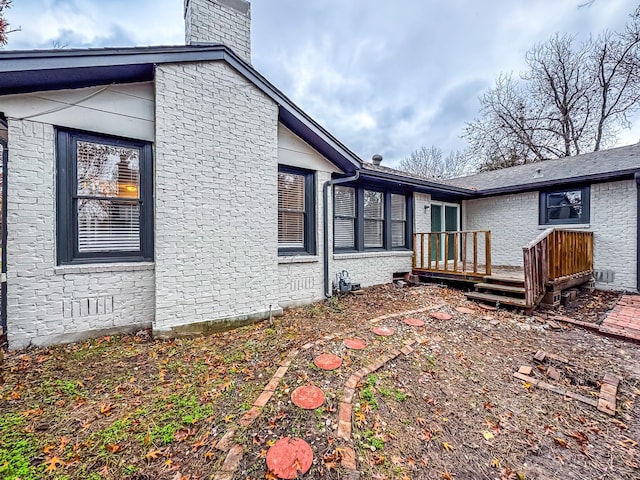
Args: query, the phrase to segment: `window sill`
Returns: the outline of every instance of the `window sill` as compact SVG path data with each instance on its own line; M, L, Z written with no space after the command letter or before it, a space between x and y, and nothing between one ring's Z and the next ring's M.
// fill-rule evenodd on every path
M356 252L342 253L333 253L333 260L356 259L369 258L392 257L412 257L414 253L410 250L379 250L375 251Z
M286 264L307 263L315 263L320 261L320 257L316 255L291 255L287 256L278 256L278 264Z
M538 229L541 230L545 230L550 228L569 229L587 229L591 228L591 224L551 224L547 225L538 225Z
M120 272L143 271L154 270L155 266L154 262L123 262L119 263L87 264L58 266L54 268L54 273L58 275L71 274L86 274L101 273Z

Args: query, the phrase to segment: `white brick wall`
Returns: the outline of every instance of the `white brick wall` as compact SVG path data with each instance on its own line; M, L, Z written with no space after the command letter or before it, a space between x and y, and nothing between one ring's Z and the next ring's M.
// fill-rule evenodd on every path
M620 289L636 291L637 245L636 237L637 231L637 188L634 179L591 185L591 229L594 233L594 269L596 273L596 279L606 280L606 282L597 282L597 288L606 289Z
M392 282L394 273L405 272L410 272L412 269L412 252L402 251L387 251L383 252L362 252L354 253L334 254L330 270L330 283L334 280L335 274L343 270L348 270L352 283L358 283L365 287Z
M637 209L636 204L637 190L633 180L621 181L591 185L591 213L589 225L573 225L565 228L587 229L594 232L594 268L597 277L608 281L597 283L597 288L610 289L636 290L636 264L637 246L636 235ZM539 192L527 192L525 193L464 201L464 228L468 230L477 230L488 229L492 231L492 264L522 266L522 248L548 227L539 225Z
M492 265L522 266L522 248L542 232L538 227L538 192L529 192L521 194L507 195L463 201L463 230L491 230L492 254Z
M158 65L156 72L156 250L156 318L153 329L160 334L171 334L175 326L256 315L278 305L277 210L277 106L246 80L223 62Z
M425 206L430 207L431 197L429 194L419 193L414 193L414 233L425 233L431 231L431 214L429 209L425 209Z
M153 264L125 264L56 268L55 223L55 152L54 129L51 125L27 121L21 121L9 118L9 159L7 217L8 230L7 251L7 298L8 336L10 349L26 348L29 344L40 345L74 341L79 339L111 332L135 329L150 325L154 314L154 301Z
M330 179L332 175L328 172L316 171L316 192L315 196L316 212L316 256L282 256L278 258L279 296L279 304L283 307L305 304L324 299L324 288L323 277L324 273L323 254L324 237L323 206L323 184Z
M216 44L223 44L229 47L245 61L251 64L250 11L250 5L245 0L185 0L185 38L187 44L209 43Z

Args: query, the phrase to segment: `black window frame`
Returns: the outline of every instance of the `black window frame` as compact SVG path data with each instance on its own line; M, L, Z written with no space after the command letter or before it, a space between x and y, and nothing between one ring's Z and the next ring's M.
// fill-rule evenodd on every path
M296 175L304 176L304 186L305 190L304 195L305 202L304 215L304 245L301 247L282 247L278 246L278 256L284 256L307 255L316 255L316 207L315 203L316 199L316 178L315 171L302 168L283 165L278 165L278 173L286 173Z
M539 191L539 224L552 226L555 225L584 225L590 223L590 185L582 185L574 187L570 186L562 188L556 188L552 190ZM551 195L563 194L570 191L581 191L581 203L583 211L581 217L583 218L553 219L549 218L549 207L548 200Z
M56 129L56 224L57 228L56 235L57 261L58 265L101 263L153 261L154 257L153 151L152 144L146 141L124 138L97 133L66 129ZM78 198L77 189L77 141L83 141L139 149L139 171L140 193L139 197L140 219L140 249L133 251L80 252L79 247L77 210L75 206Z
M334 234L333 249L335 253L350 253L384 251L411 251L413 248L413 207L414 203L412 193L404 191L394 190L387 190L375 185L357 185L343 184L339 187L355 188L355 217L354 246L346 247L336 247ZM365 247L364 242L364 192L365 190L383 193L383 247ZM400 246L393 246L392 238L391 197L392 194L405 196L406 219L405 222L405 244ZM333 230L335 233L335 220L340 217L336 215L334 209L333 220ZM335 202L335 189L339 185L335 185L333 192L333 202Z

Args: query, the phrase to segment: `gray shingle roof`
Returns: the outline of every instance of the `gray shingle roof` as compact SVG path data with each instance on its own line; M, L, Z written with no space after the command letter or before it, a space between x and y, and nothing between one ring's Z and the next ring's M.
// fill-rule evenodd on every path
M447 184L479 191L488 191L513 187L522 190L542 184L555 183L559 184L591 179L595 177L618 173L623 174L627 173L631 175L635 171L640 171L640 143L628 146L621 147L564 158L523 165L446 180Z

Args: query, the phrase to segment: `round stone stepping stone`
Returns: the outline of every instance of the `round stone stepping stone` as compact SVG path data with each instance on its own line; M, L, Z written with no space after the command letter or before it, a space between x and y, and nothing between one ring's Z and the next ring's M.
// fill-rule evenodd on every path
M298 472L304 474L308 472L313 462L313 453L311 448L308 443L299 438L284 437L277 441L268 451L266 457L266 461L269 471L281 479L298 479Z
M351 349L360 350L366 349L366 345L365 341L359 338L355 337L352 338L348 338L344 340L344 342L345 346Z
M384 326L382 327L377 327L372 330L374 334L385 337L393 335L395 332L392 328Z
M304 409L311 410L318 408L325 402L325 395L321 389L313 385L308 385L306 386L300 386L293 391L291 395L292 402L299 407Z
M444 312L433 312L429 315L433 318L440 320L449 320L453 317L449 314Z
M404 323L408 325L413 326L419 327L424 326L425 322L419 319L415 318L406 318L404 321Z
M465 314L471 314L475 313L475 311L469 308L465 307L456 307L455 310L460 313Z
M325 370L332 370L336 369L341 366L342 362L341 358L335 355L329 353L325 353L318 356L314 359L314 364L319 368Z

